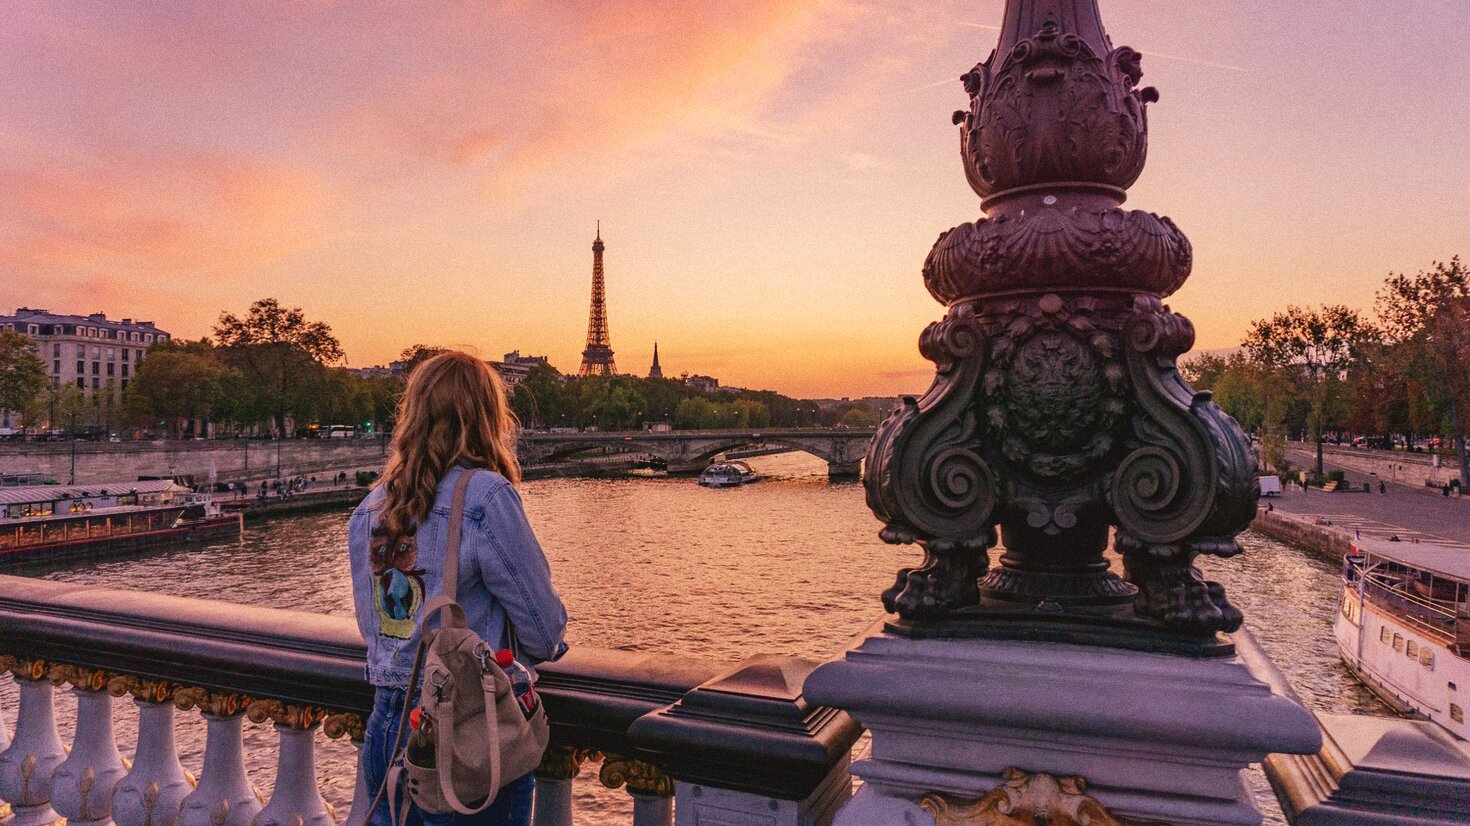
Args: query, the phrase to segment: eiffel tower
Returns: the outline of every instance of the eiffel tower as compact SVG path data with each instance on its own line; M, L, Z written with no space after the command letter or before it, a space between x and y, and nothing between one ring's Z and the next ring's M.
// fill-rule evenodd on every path
M596 238L592 247L594 258L591 304L587 340L579 373L580 376L611 376L617 373L613 353L609 341L605 296L603 260L604 244L600 237L600 224L599 220Z

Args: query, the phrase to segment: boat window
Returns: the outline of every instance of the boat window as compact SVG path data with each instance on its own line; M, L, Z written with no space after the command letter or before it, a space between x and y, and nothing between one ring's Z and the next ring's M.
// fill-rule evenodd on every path
M36 503L25 503L7 506L7 517L12 518L22 518L53 515L55 505L51 502L38 502Z
M1434 652L1432 648L1426 646L1420 649L1419 660L1421 665L1431 671L1434 671Z
M1399 651L1403 649L1403 637L1401 634L1395 633L1392 638L1392 646L1395 651Z
M1449 713L1452 720L1457 723L1464 723L1464 716L1462 708L1458 705L1454 703L1449 703Z
M1380 642L1385 643L1389 642L1390 636L1389 629L1385 626L1380 626Z
M1416 641L1410 638L1406 643L1405 653L1408 658L1413 659L1418 656L1418 645Z

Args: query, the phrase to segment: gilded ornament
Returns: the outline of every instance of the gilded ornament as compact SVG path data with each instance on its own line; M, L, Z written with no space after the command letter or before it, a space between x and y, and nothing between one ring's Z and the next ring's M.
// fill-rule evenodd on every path
M17 679L29 681L36 681L47 678L48 664L43 660L22 658L9 655L0 655L0 671L7 671L13 674Z
M1165 826L1114 815L1099 801L1085 794L1086 783L1083 777L1025 773L1012 767L1004 771L1006 782L977 799L968 799L939 794L927 794L920 802L920 807L934 816L935 826Z
M262 723L268 720L276 724L297 730L307 730L321 722L327 714L326 710L318 707L289 704L274 699L260 699L250 702L246 709L247 718L254 723Z
M66 664L56 663L49 666L47 670L47 677L53 685L58 686L69 684L83 691L96 692L105 690L114 675L103 671Z
M331 739L339 739L346 735L352 742L360 743L364 740L365 722L360 714L348 712L328 713L322 720L324 734Z
M614 789L624 785L630 793L656 796L666 798L674 795L674 780L657 767L644 761L613 754L607 754L599 774L599 780L604 786Z
M187 711L196 708L203 713L222 718L232 717L242 713L251 701L249 697L233 692L217 691L196 687L177 687L173 693L173 701L178 710Z
M568 746L552 745L544 753L541 762L535 770L537 776L552 779L571 780L578 776L584 761L600 761L603 756L599 751Z
M167 681L150 678L143 678L130 675L118 675L110 678L107 684L107 690L113 697L121 697L125 695L131 695L137 699L149 703L158 704L169 702L173 697L175 685Z

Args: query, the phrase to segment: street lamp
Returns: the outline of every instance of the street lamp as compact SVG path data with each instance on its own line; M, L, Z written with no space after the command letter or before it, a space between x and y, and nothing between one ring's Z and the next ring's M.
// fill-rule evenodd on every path
M75 485L76 434L76 417L77 413L74 409L70 414L71 423L70 432L70 460L69 485Z

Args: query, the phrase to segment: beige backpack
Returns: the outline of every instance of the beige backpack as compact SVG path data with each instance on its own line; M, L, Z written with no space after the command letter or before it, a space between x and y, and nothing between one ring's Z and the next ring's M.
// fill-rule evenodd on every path
M440 617L438 629L425 628L392 753L398 755L408 721L415 683L421 671L420 728L414 735L432 742L432 763L416 750L404 748L401 768L396 759L385 781L394 822L399 823L398 779L405 774L408 798L424 812L474 814L490 806L503 785L537 768L549 741L549 728L543 707L539 703L529 720L523 713L514 694L509 676L496 662L494 649L466 626L465 610L455 601L465 493L474 470L466 468L457 481L453 495L443 569L443 593L426 603L420 621L424 626L436 611Z

